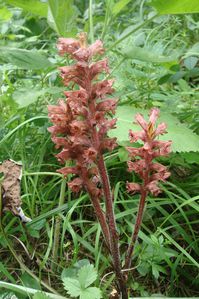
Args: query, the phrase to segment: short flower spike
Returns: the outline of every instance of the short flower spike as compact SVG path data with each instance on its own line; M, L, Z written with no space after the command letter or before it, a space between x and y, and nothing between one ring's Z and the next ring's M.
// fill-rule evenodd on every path
M133 132L130 129L129 136L131 142L135 142L139 140L139 139L144 142L143 146L138 148L128 147L127 148L129 155L133 160L128 162L128 169L130 172L133 171L137 173L143 181L143 185L138 188L137 184L131 183L127 183L127 190L132 193L136 192L140 192L143 188L154 195L158 195L161 191L158 185L158 181L164 181L168 178L170 174L165 166L164 166L159 163L153 162L153 159L159 157L163 156L167 156L170 152L171 141L163 141L155 140L158 136L166 133L166 124L162 123L156 126L156 122L159 116L159 111L157 108L153 108L150 113L149 118L149 122L146 121L141 114L136 114L136 120L137 124L141 126L142 130L139 132Z

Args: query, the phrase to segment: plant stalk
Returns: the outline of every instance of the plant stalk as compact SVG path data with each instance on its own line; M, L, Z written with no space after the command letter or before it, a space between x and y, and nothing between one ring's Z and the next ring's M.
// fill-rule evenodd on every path
M121 261L119 249L119 237L117 232L115 219L113 207L113 198L111 190L110 185L109 179L104 161L102 154L100 154L98 160L98 167L102 182L105 199L106 211L106 216L110 234L110 247L112 255L114 267L120 290L122 295L122 299L128 299L127 289L126 286L124 277L121 270Z
M90 31L91 43L95 42L94 41L94 32L93 21L92 6L92 0L89 0L89 23Z
M89 178L87 178L87 171L83 169L81 171L81 176L84 181L85 185L85 187L89 195L95 211L96 216L100 224L103 234L105 238L106 244L109 250L110 250L110 235L108 226L106 220L105 215L101 207L99 198L94 196L92 196L92 191L90 188ZM81 164L81 160L80 158L80 162Z
M104 194L106 211L106 217L107 218L103 217L103 222L100 222L101 227L105 226L109 233L109 246L113 261L113 265L118 283L119 285L119 289L122 295L122 299L128 299L127 288L126 288L124 276L122 272L121 265L121 261L119 249L119 238L116 227L115 217L113 209L113 198L110 185L109 179L104 161L103 155L100 150L100 142L98 132L94 125L93 127L91 123L92 140L94 148L98 151L98 157L96 162L97 166L101 179ZM91 81L89 75L89 71L87 71L85 76L87 83L86 89L88 96L89 100L89 110L91 119L95 119L96 105L92 98L92 88ZM94 205L96 211L95 205L98 204L100 208L99 211L102 209L99 203L95 202ZM99 201L98 197L97 200L94 197L94 200ZM92 201L94 196L91 196ZM89 194L93 194L90 191Z
M129 269L131 266L131 261L134 250L135 244L138 238L138 234L141 226L143 216L145 205L147 195L147 191L146 191L143 189L141 193L141 194L138 211L134 230L132 234L131 241L129 244L125 260L125 264L124 269ZM128 277L128 273L127 271L127 275Z

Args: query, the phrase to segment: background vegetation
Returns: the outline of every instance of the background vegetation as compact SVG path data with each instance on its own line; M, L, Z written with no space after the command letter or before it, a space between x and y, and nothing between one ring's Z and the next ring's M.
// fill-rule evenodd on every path
M127 154L123 146L127 144L128 128L137 128L131 123L136 112L141 111L146 115L148 109L154 106L161 108L162 118L168 125L168 139L173 139L173 151L169 158L162 160L164 164L169 166L172 174L168 182L161 186L164 192L157 198L149 197L138 245L135 252L134 261L135 268L130 282L130 291L135 296L148 296L156 294L173 297L178 296L199 296L199 242L199 222L198 218L199 206L199 175L198 171L199 159L199 111L198 106L199 92L198 88L199 76L199 29L198 2L193 0L186 8L186 1L170 1L156 0L152 1L106 0L102 1L60 0L39 1L33 0L0 0L0 79L1 83L0 102L0 161L10 158L23 163L22 195L23 205L26 214L34 220L30 224L24 225L19 220L8 213L2 218L5 234L0 234L0 298L11 298L14 291L16 298L29 298L24 287L29 287L29 297L40 298L49 298L33 294L42 288L54 294L51 298L56 298L56 292L65 296L68 289L66 281L64 290L62 279L67 279L68 275L77 277L77 271L92 273L93 277L90 284L101 290L103 298L107 298L113 290L114 275L109 272L110 260L104 246L100 228L93 215L93 210L86 194L73 195L66 187L66 182L56 171L60 166L54 156L56 152L50 138L48 131L47 105L62 97L63 88L57 67L69 63L58 56L56 45L58 36L71 37L82 31L88 32L89 40L102 39L106 49L112 71L109 76L115 78L115 94L119 99L118 116L118 128L111 133L117 137L120 145L113 153L106 155L106 162L114 188L115 208L118 227L122 236L121 244L124 248L134 224L138 200L138 196L130 196L126 193L125 180L132 180L132 175L126 172ZM22 286L17 292L13 285ZM74 293L72 298L80 296Z

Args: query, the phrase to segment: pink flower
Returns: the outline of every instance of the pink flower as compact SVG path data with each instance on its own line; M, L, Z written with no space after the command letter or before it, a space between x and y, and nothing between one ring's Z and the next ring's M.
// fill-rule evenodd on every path
M151 110L149 120L150 123L154 126L156 122L159 117L159 113L160 114L159 110L160 109L154 108L152 109Z
M95 63L93 63L90 67L90 75L93 80L96 76L97 75L103 72L103 71L107 73L109 73L108 61L107 57L106 59L104 59Z
M127 182L126 187L127 187L127 191L130 193L134 193L142 191L141 190L141 186L139 184L135 183L131 183Z
M137 123L138 124L145 130L147 130L148 125L144 118L143 119L143 115L139 113L138 113L135 118Z
M93 85L92 88L92 93L91 97L93 98L100 97L98 98L102 98L107 94L111 94L115 91L114 90L112 87L114 81L112 80L105 80L100 82L99 82Z
M171 141L165 141L155 140L156 136L166 133L166 124L162 123L155 128L156 122L159 116L159 110L156 108L154 108L150 111L149 122L146 121L141 114L136 114L136 122L141 126L142 130L139 132L134 133L131 129L129 135L131 142L136 142L140 139L144 144L140 148L128 147L126 148L129 153L129 157L133 159L133 161L128 161L128 169L130 172L133 171L138 174L143 181L143 184L140 190L137 186L137 191L144 192L151 192L154 196L158 195L161 191L158 185L158 181L165 181L170 175L166 167L159 163L154 163L153 160L154 158L162 156L167 156L170 152ZM127 190L130 190L129 183L127 185Z
M117 138L104 138L101 144L100 149L103 150L107 150L111 151L118 146L117 142Z
M77 167L64 167L56 171L64 175L65 176L67 176L69 174L78 174L79 172Z
M146 140L146 136L145 131L135 132L134 132L131 130L129 130L129 132L130 142L133 143L140 139L140 140L144 141Z
M70 124L70 131L71 135L76 135L74 136L82 135L87 132L88 132L88 125L86 121L84 120L73 120Z
M87 149L86 149L83 154L83 156L87 162L91 163L95 161L96 161L97 156L97 152L95 148L91 147Z
M72 54L80 48L80 42L78 40L71 38L59 38L57 46L58 50L60 55L63 55L67 53L68 54Z
M153 180L155 181L151 181L149 184L145 185L147 186L145 187L148 192L150 192L155 196L157 196L160 192L161 194L161 191L159 187L157 186L158 182L157 180Z
M64 163L65 161L70 159L71 157L71 151L68 149L63 149L60 153L56 155L57 159L61 162Z
M104 111L107 112L111 111L114 115L115 113L115 112L117 105L117 100L115 99L108 99L103 101L102 100L99 104L98 102L96 109L100 111Z
M104 136L107 132L108 131L111 129L114 129L116 126L117 119L112 119L110 120L106 120L101 124L99 124L99 135L100 137Z
M83 184L83 180L79 178L76 178L74 179L68 183L69 188L74 192L77 193L81 190Z
M76 60L81 61L88 61L94 56L98 54L101 55L104 53L103 45L101 41L99 40L97 40L94 44L86 48L87 47L81 47L76 51L73 54L73 56Z
M155 136L162 135L166 133L166 131L167 125L164 123L162 123L158 125L155 131Z
M144 159L139 159L141 160L137 160L133 162L134 161L129 161L127 162L128 166L128 171L131 172L133 171L138 174L143 178L145 170L147 169L147 167L146 163Z

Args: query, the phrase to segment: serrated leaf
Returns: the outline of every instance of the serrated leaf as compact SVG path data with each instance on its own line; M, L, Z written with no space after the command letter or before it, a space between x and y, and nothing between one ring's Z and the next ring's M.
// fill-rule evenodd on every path
M172 150L175 152L187 152L191 151L196 152L199 150L199 140L198 135L191 131L186 125L181 123L178 119L170 114L165 112L161 112L159 122L164 122L168 125L167 129L168 133L160 137L160 140L172 140ZM129 128L136 132L140 130L140 128L137 124L133 123L135 119L135 115L138 113L142 113L147 120L149 111L134 108L131 106L119 106L117 109L116 116L118 120L117 123L117 128L109 133L109 137L117 137L119 144L123 145L123 144L129 140L128 136Z
M73 297L77 297L80 296L81 292L81 286L78 280L77 279L66 277L68 278L64 278L63 281L64 287L66 291L67 291L69 295Z
M42 292L38 292L34 294L33 299L49 299L51 298L44 293Z
M86 288L94 282L97 278L97 271L95 270L93 265L84 265L78 272L78 276L79 282L82 288Z
M16 7L18 7L24 9L24 10L34 14L38 15L42 17L47 17L47 12L48 8L47 3L42 2L38 0L5 0L5 2Z
M95 287L90 287L86 289L81 291L80 299L98 299L102 298L102 295L100 289Z
M77 275L77 270L74 268L65 268L67 269L63 269L61 276L62 281L63 279L68 277L73 278L75 278Z
M181 14L194 13L198 13L199 11L199 1L197 0L152 0L150 3L150 5L154 7L158 12L160 14Z
M0 60L1 60L6 63L9 63L18 67L22 69L34 69L32 70L39 69L44 69L52 66L51 62L43 55L37 51L27 50L17 48L5 47L0 47Z

